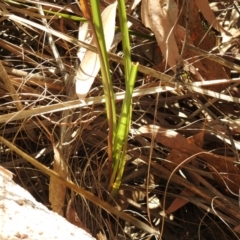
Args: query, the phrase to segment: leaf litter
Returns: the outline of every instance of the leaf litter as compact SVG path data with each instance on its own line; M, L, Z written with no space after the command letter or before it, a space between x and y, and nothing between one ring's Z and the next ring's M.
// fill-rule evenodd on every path
M189 1L189 6L184 0L146 1L140 2L128 2L129 11L128 20L134 33L131 37L132 53L134 61L138 61L145 66L140 66L135 91L159 86L168 90L144 95L135 95L133 102L133 115L128 144L125 172L119 194L112 204L117 208L149 224L161 233L163 239L239 239L239 158L240 142L239 102L240 94L238 69L222 63L233 63L239 66L239 6L237 1ZM8 120L1 121L1 135L47 166L52 168L54 149L48 131L58 143L65 125L70 135L68 141L62 144L68 145L68 177L74 182L93 193L101 199L106 199L106 190L108 169L106 155L108 129L104 105L101 101L95 104L84 104L80 109L75 104L70 112L72 121L66 121L59 104L59 110L44 112L42 108L61 103L71 107L70 98L57 62L46 41L43 29L34 28L30 25L22 27L19 21L26 16L34 23L39 23L40 16L33 1L27 1L28 6L20 5L21 12L17 11L15 3L4 1L1 5L2 26L1 31L1 68L0 77L1 117ZM117 221L97 206L67 191L65 203L70 202L76 222L95 236L100 232L118 239L139 239L151 236L147 233L126 222ZM46 176L1 144L1 165L15 174L16 178L34 197L48 206L49 182ZM76 3L68 4L48 2L41 2L44 11L51 9L55 14L44 12L49 26L60 34L67 34L73 38L78 38L79 22L70 18L58 18L57 12L82 16ZM75 42L53 35L54 41L67 73L76 77L74 71L79 49ZM110 60L113 86L116 93L124 91L124 74L121 62ZM103 94L99 66L91 78L91 83L83 95L87 103L89 96L94 98ZM91 61L96 61L96 54L87 49L81 56L81 67L88 52L95 56ZM121 57L121 43L111 53ZM225 101L225 96L234 98L236 102ZM118 99L115 106L119 112L121 105ZM107 7L106 2L100 1L102 9ZM12 114L20 116L14 120L8 114ZM110 23L117 26L118 18ZM201 91L195 90L195 81ZM223 84L215 84L221 80L225 80ZM67 207L63 207L63 211L67 212ZM207 87L203 83L210 83ZM108 49L112 46L110 41Z

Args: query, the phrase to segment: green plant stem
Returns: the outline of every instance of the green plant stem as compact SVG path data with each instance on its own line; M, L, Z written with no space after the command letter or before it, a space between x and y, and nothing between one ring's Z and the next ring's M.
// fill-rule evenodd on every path
M122 107L121 113L118 124L117 131L114 141L114 146L113 157L115 160L115 164L113 167L113 172L112 177L110 182L113 183L111 187L111 196L114 197L117 193L120 186L123 173L124 172L125 162L127 144L129 129L131 124L132 112L132 95L138 67L138 63L136 64L132 64L132 65L129 78L128 87L126 88L126 92Z
M96 38L97 46L99 54L101 69L102 79L104 91L104 95L106 100L106 107L108 123L109 127L108 138L108 149L109 171L110 176L112 171L113 152L112 154L114 134L116 127L116 111L115 106L114 95L112 86L108 56L106 49L106 47L103 28L100 8L99 1L93 0L91 0L92 18L92 26L95 37Z

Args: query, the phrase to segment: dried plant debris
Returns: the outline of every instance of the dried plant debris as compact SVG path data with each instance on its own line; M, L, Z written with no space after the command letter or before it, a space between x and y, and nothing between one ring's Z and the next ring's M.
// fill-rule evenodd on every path
M87 26L86 16L78 1L13 1L5 0L0 2L0 135L47 167L55 170L65 179L70 180L116 208L116 212L125 212L155 230L156 236L138 228L90 202L46 176L36 168L0 142L0 173L20 184L38 200L50 209L56 211L78 227L85 229L98 239L230 239L240 239L239 189L240 185L240 91L239 22L240 6L239 1L156 0L126 1L127 20L129 28L132 61L140 63L134 88L132 103L132 119L128 139L124 173L118 195L113 199L109 198L108 188L110 169L108 155L109 150L108 139L109 128L106 113L102 76L99 63L94 64L99 57L91 27ZM106 38L112 84L115 95L115 105L118 119L125 94L125 80L123 46L124 37L120 33L119 14L116 1L101 1L100 5L104 24L107 30ZM82 75L90 75L90 83L86 89L81 85L75 92ZM19 231L18 238L25 238ZM79 100L77 94L81 95Z

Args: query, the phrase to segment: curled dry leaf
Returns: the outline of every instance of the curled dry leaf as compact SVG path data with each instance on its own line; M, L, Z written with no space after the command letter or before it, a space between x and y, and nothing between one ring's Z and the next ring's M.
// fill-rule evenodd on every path
M96 53L89 50L87 50L77 71L76 80L76 92L79 98L80 99L84 99L92 85L93 82L100 69L100 64L99 55ZM117 2L115 2L107 7L103 12L102 15L102 21L103 25L104 33L106 48L107 52L110 48L114 37L115 29L115 22L116 12ZM94 46L98 45L95 43L97 43L95 38L93 38L90 44Z
M174 25L176 21L178 12L177 6L174 0L162 0L158 1L154 0L142 0L142 4L141 11L142 21L144 25L152 30L155 35L157 41L162 53L167 61L168 65L175 70L176 66L180 59L179 51L173 32Z
M178 13L178 8L175 0L162 0L158 1L152 0L142 0L142 4L141 11L142 21L144 25L152 30L155 35L157 41L162 53L166 59L167 63L172 69L174 71L176 71L176 66L180 64L184 65L184 69L191 72L196 76L198 80L202 81L204 80L200 73L196 70L194 66L186 61L182 62L177 43L176 38L178 38L180 32L184 32L184 37L186 33L177 23ZM184 40L183 38L180 42Z
M50 177L49 190L49 200L51 204L52 210L62 216L63 216L63 209L65 200L66 188L62 183L59 183L58 179L54 178L55 177ZM61 151L58 147L53 144L54 156L53 170L59 174L63 179L67 179L68 171L66 162Z

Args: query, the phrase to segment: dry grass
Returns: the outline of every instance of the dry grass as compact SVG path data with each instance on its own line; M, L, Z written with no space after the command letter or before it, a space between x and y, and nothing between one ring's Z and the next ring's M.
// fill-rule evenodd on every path
M203 41L198 47L188 46L201 61L207 72L203 72L206 82L198 82L193 86L194 76L184 76L187 83L178 82L171 71L164 71L160 51L146 28L140 22L138 15L139 8L137 6L128 19L133 22L132 30L145 35L145 39L131 35L133 60L141 63L134 91L132 124L129 136L125 170L119 195L110 203L120 211L124 211L161 232L163 239L238 239L240 231L239 197L240 173L238 168L240 146L239 140L240 129L239 114L240 108L239 65L237 38L233 38L228 57L214 55L209 59L205 52L213 49L204 48L208 43L210 36L191 31L192 36L197 33ZM106 200L108 196L106 189L108 184L107 137L108 128L105 109L101 76L97 77L85 103L80 103L75 96L73 84L76 64L78 64L77 52L80 45L94 49L76 39L78 34L78 21L59 17L45 12L46 18L52 29L51 32L44 24L34 2L27 1L22 5L16 5L7 1L0 1L1 24L0 55L0 135L46 166L52 168L54 148L59 143L61 153L67 164L68 179L97 196L100 200ZM147 239L150 234L108 213L104 210L68 189L64 202L64 213L70 200L82 224L95 236L99 232L105 233L108 239ZM1 143L0 164L15 173L15 180L23 186L38 200L50 207L48 199L49 189L49 178L36 168ZM116 110L120 112L124 88L124 77L121 54L121 44L118 44L109 55L114 90L116 94ZM75 2L67 1L54 4L47 1L42 3L43 9L74 15L83 16ZM46 32L50 32L62 61L62 70L48 43ZM234 8L233 1L228 1L226 17L230 18ZM239 27L238 19L230 28ZM206 34L205 28L198 30ZM192 54L188 58L195 59ZM101 1L103 7L107 4ZM170 211L170 205L174 212ZM174 220L170 219L174 214Z

